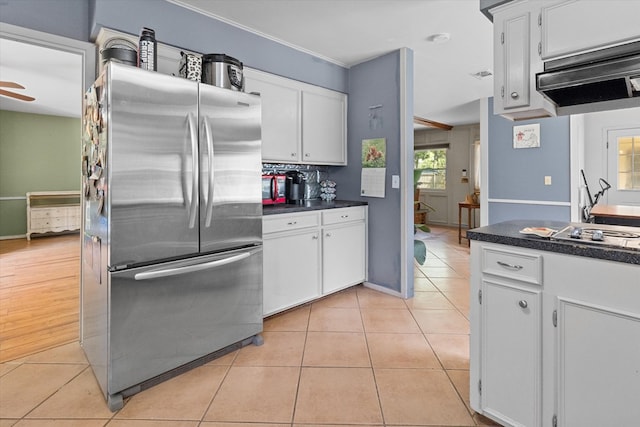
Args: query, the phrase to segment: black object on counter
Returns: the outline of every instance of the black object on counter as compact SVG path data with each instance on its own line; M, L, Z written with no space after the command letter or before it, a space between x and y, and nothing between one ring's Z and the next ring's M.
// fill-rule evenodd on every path
M157 45L155 37L155 30L143 26L139 39L138 66L140 68L152 71L157 71Z
M292 204L299 204L303 203L305 194L305 185L306 179L305 175L301 172L295 171L287 171L286 174L286 195L287 203Z

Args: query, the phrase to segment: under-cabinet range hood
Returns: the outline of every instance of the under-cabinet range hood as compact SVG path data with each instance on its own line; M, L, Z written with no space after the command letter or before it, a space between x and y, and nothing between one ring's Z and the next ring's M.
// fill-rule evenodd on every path
M640 41L629 43L545 62L544 72L536 74L536 82L537 90L557 105L557 114L575 114L623 108L640 107Z

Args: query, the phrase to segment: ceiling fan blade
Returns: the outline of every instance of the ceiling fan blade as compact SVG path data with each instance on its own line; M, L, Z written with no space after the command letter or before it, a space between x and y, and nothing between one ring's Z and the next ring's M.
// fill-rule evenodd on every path
M4 81L0 81L0 87L4 87L16 89L24 89L26 88L19 84L14 82Z
M36 99L35 98L28 96L23 95L8 91L1 89L0 90L0 95L4 95L5 96L10 97L24 101L33 101Z

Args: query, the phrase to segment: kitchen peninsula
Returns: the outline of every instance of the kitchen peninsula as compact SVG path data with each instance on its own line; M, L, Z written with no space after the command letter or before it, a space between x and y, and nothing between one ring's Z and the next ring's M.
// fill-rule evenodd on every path
M506 221L467 232L471 242L471 299L470 396L472 408L504 425L545 426L564 426L634 425L640 417L637 399L640 393L640 250L617 248L576 240L559 241L520 233L525 227L541 227L558 230L570 225L561 221ZM640 234L640 228L626 227L629 231ZM576 226L593 226L593 224L572 224Z

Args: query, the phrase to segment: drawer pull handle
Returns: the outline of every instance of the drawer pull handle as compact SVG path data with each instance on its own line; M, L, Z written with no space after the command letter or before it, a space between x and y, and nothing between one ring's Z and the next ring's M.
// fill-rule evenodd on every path
M287 225L296 225L297 223L297 221L290 221L292 222L288 222Z
M318 238L318 236L317 235L313 235L312 238L313 240L317 240Z
M507 263L501 261L497 261L497 264L505 268L518 271L522 269L524 267L520 265L515 265Z
M326 233L326 237L331 237L331 233Z
M341 215L341 219L342 217L344 219L349 217L349 215Z
M520 300L518 304L520 307L524 309L527 308L528 304L526 300Z

